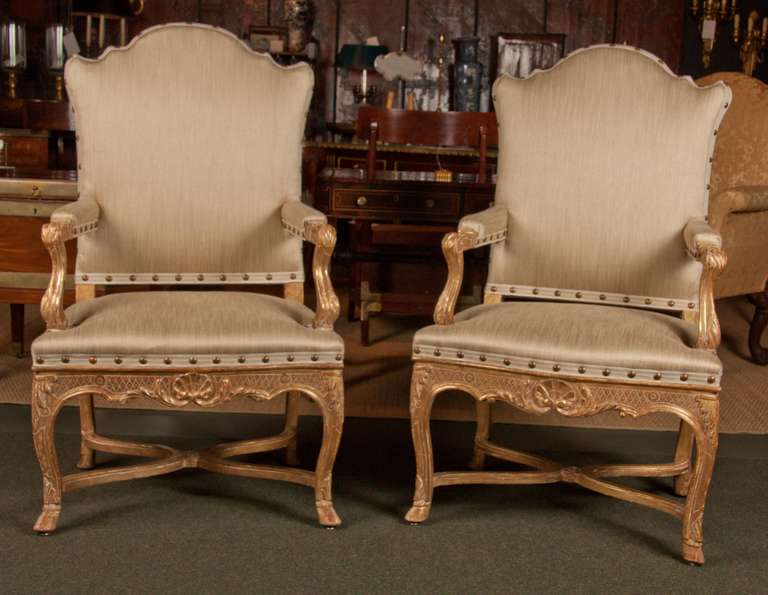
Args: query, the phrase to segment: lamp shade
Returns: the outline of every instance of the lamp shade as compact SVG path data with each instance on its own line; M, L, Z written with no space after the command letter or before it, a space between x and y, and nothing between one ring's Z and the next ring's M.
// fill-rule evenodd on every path
M366 69L373 69L375 61L377 57L388 52L387 46L377 46L362 44L344 44L336 59L336 66L338 67L361 70Z

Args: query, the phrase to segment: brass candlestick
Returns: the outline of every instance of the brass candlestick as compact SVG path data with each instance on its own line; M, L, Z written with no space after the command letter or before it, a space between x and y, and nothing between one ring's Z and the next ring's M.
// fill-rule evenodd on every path
M7 70L6 89L6 93L8 98L15 99L17 90L17 72L14 70Z
M743 39L739 47L739 53L743 68L743 72L749 76L753 76L757 64L762 63L763 59L761 54L766 47L768 40L768 17L762 19L762 27L758 29L757 25L759 18L757 11L752 11L749 15L746 29L743 35ZM734 17L734 41L738 46L740 39L741 33L739 25L739 14Z
M702 60L705 67L709 67L712 53L717 36L717 31L718 23L729 21L736 15L737 0L695 0L691 0L691 11L694 16L699 18L699 28L701 32L703 45Z

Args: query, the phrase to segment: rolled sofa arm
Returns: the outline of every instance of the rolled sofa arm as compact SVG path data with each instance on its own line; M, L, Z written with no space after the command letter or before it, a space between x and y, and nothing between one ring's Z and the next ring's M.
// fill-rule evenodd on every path
M498 205L477 213L466 216L460 220L457 232L448 233L443 239L442 248L448 268L448 275L446 283L436 305L433 316L434 322L439 325L453 324L455 307L463 282L464 262L463 251L494 243L504 240L507 236L508 222L508 215L506 207Z
M63 301L64 283L67 266L67 257L65 242L96 229L98 224L100 209L94 197L90 195L80 195L77 201L60 207L52 213L50 223L43 226L41 235L43 243L49 252L52 264L52 271L50 281L41 302L41 314L45 321L48 330L63 330L69 327L63 308Z
M473 247L477 247L498 242L506 238L508 225L508 213L506 207L501 205L497 205L480 212L471 214L464 217L459 221L458 232L474 232L477 237Z
M289 233L315 245L312 268L313 277L316 291L316 311L312 327L331 331L340 313L340 304L331 282L329 269L332 255L336 242L336 230L332 225L328 224L326 216L319 211L303 203L296 201L283 203L281 213L282 225Z
M714 350L721 344L721 330L714 303L714 282L723 270L727 262L727 258L722 248L722 240L720 234L703 219L692 219L686 226L684 230L684 239L687 250L692 257L701 262L703 267L699 289L699 304L697 348Z
M743 186L728 189L718 193L710 199L710 215L709 220L712 227L716 230L721 230L729 214L736 212L747 212L768 211L768 186Z

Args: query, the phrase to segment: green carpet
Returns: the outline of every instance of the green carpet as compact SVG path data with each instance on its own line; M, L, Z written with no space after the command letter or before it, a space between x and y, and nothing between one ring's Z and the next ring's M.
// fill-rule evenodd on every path
M667 515L591 493L572 485L438 488L430 520L422 526L409 526L401 520L410 502L414 468L407 421L348 419L335 474L335 503L345 525L330 532L315 525L312 490L298 486L189 471L169 476L93 488L66 495L58 533L38 538L30 530L40 508L40 477L28 432L0 431L0 593L486 593L707 592L757 593L768 591L768 438L725 436L705 517L705 567L688 567L679 559L680 523ZM499 441L582 462L665 460L675 440L671 433L573 430L503 426L496 430ZM471 452L471 424L441 421L434 426L438 468L465 468ZM319 420L302 418L301 453L305 466L313 462L320 440ZM65 429L58 441L63 468L73 470L79 441ZM254 418L254 434L276 429L277 419ZM640 480L633 484L668 493L667 480ZM0 423L5 415L19 415L19 408L0 407ZM65 411L62 422L71 432L74 412ZM99 461L122 461L110 455L100 455ZM279 452L255 460L278 460Z

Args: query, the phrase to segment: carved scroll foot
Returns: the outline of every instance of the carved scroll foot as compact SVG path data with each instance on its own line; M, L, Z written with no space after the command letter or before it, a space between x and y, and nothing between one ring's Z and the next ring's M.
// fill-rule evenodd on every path
M323 417L323 440L317 462L315 473L316 482L315 487L315 498L319 523L324 526L337 526L342 523L332 506L332 471L340 442L344 417L343 396L343 381L340 373L328 377L326 389L317 401L322 411Z
M290 466L295 466L299 465L299 459L297 450L298 444L298 436L299 406L301 398L301 393L290 392L286 396L286 408L284 433L292 433L293 437L286 447L285 460L286 464Z
M316 501L316 507L319 524L325 527L335 527L341 525L342 521L336 512L331 501Z
M95 451L86 443L86 437L95 434L95 427L93 397L92 395L82 395L79 399L81 434L80 457L77 464L77 468L83 470L93 469L95 465Z
M56 530L61 511L61 506L59 505L44 506L44 507L33 528L34 531L42 535L47 535L54 532Z
M489 440L491 421L491 411L492 405L491 401L476 401L476 410L477 424L475 438L475 447L472 460L469 465L470 469L481 471L485 466L486 456L485 452L478 448L477 444L480 442L486 442Z
M416 474L414 495L412 507L405 517L407 521L413 523L423 522L428 516L431 504L434 486L433 454L431 441L430 424L430 418L434 396L434 389L430 382L431 372L428 366L417 364L414 368L411 383L410 408L412 435L416 461Z
M703 549L703 516L706 499L712 475L718 443L719 413L719 401L715 398L699 397L698 402L698 410L693 430L695 435L697 454L683 516L682 539L682 554L684 559L695 564L703 564L704 560Z
M54 443L54 425L60 406L53 392L54 381L50 379L45 379L41 381L33 380L32 411L33 441L42 473L43 487L43 511L34 526L34 531L42 533L50 533L56 529L61 508L63 485Z
M675 463L688 462L688 470L674 478L674 493L678 496L685 497L688 493L692 475L691 470L691 464L693 451L694 435L691 426L686 422L681 419L677 441L674 460Z
M755 312L750 326L749 337L749 349L754 362L760 365L768 365L768 347L764 347L762 343L762 338L768 326L768 291L753 295L751 300L755 307Z

